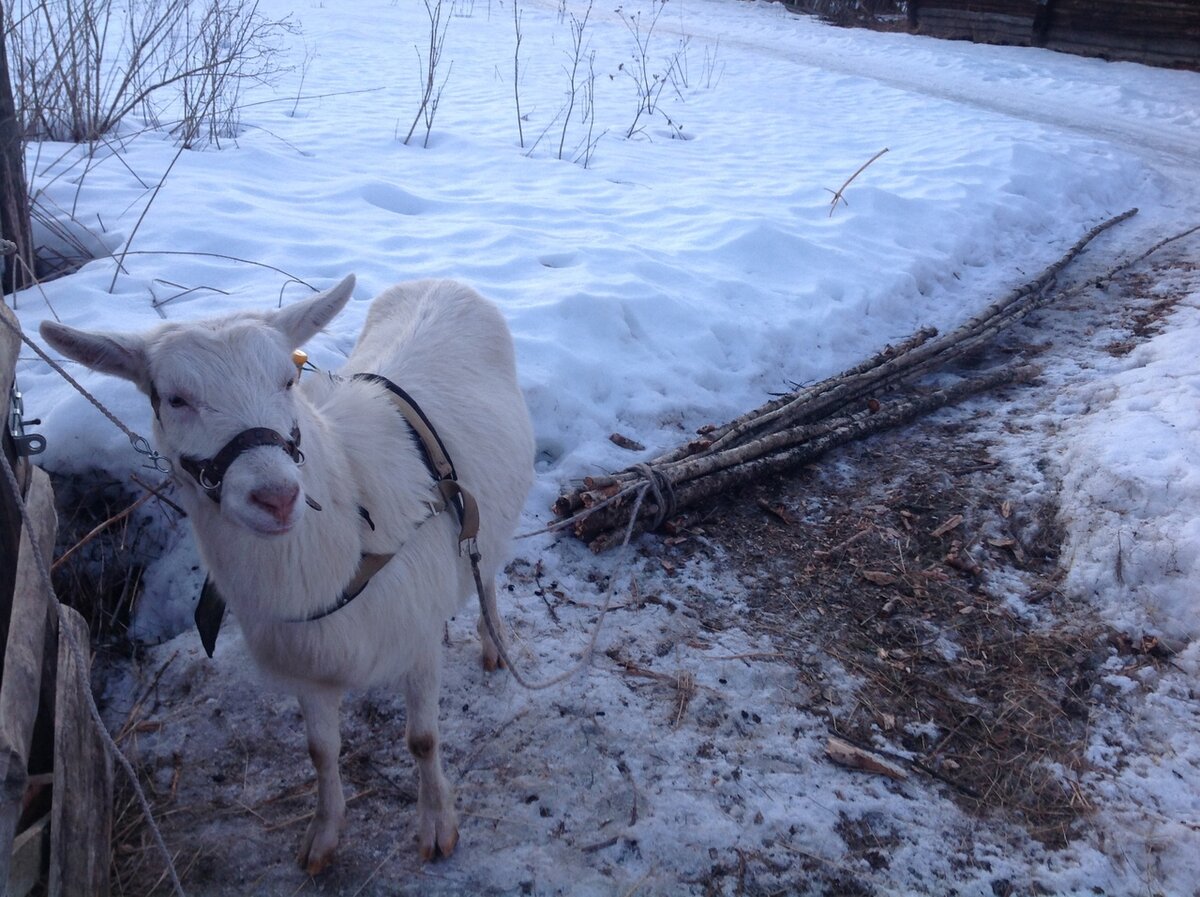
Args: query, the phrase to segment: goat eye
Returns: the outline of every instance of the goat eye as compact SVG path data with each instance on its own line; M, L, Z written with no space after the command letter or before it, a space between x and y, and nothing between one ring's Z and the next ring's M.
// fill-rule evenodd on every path
M178 395L173 395L168 398L168 404L173 408L184 408L188 407L188 402L182 397Z
M285 387L286 390L291 390L295 384L296 380L295 378L291 378L286 382Z

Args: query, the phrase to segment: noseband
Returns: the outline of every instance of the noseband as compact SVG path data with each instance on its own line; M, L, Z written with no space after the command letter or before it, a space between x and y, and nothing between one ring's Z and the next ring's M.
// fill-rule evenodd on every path
M245 429L227 442L217 454L207 460L188 456L181 456L179 465L192 476L208 496L216 503L220 504L223 479L228 469L245 451L262 446L278 446L298 465L303 465L305 458L300 449L301 435L298 425L294 423L288 439L271 428L257 427ZM160 419L160 396L155 386L151 383L149 393L150 401L155 417ZM322 509L313 499L306 497L306 503L317 511Z
M249 428L236 435L211 459L202 459L186 456L180 457L180 466L191 475L214 502L220 503L223 479L229 467L246 451L263 446L278 446L298 465L303 464L304 456L300 449L301 435L298 426L293 425L289 440L273 429L262 427Z

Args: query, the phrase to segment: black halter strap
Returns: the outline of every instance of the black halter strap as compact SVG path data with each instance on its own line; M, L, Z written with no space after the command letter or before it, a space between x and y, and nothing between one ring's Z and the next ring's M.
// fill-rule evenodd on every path
M297 464L303 463L304 456L300 449L301 435L298 425L293 425L289 440L273 429L262 427L249 428L236 435L211 459L199 459L189 456L181 456L179 465L195 479L211 500L219 504L221 499L221 489L224 477L229 468L245 451L262 446L278 446Z

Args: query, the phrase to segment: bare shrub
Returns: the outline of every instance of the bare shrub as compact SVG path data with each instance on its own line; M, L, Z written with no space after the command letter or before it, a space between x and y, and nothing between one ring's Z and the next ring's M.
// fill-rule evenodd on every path
M512 5L515 37L514 58L514 95L520 148L524 149L525 144L524 139L519 89L520 81L520 51L523 35L521 28L521 16L517 0L513 0Z
M248 83L260 83L282 70L277 63L280 36L288 25L267 18L259 13L257 0L210 0L202 8L194 39L184 47L191 52L191 60L180 83L181 115L173 131L184 147L205 143L219 145L220 139L236 136L239 130L242 93Z
M584 113L582 117L586 127L586 133L573 161L582 165L585 169L589 167L597 145L600 139L607 133L607 129L595 135L595 97L596 75L594 66L595 56L594 52L589 55L588 61L589 65L588 75L582 86L584 94Z
M424 123L425 133L423 144L427 148L430 134L443 91L453 65L452 60L443 78L438 83L438 71L441 63L445 39L449 24L449 17L445 17L443 0L423 0L429 22L428 42L426 52L422 54L420 48L414 47L420 64L422 92L419 107L404 141L408 145L419 124Z
M569 64L565 69L568 77L568 94L565 112L563 118L557 157L562 160L570 122L578 104L581 108L581 117L590 132L590 122L594 122L594 107L591 102L593 94L591 90L584 87L589 84L594 85L594 68L595 52L588 49L585 35L593 4L590 0L581 17L572 12L570 16L571 38L571 48L568 52ZM583 77L581 66L586 61L591 75L590 80Z
M666 60L665 65L655 65L651 46L655 30L666 7L667 0L653 0L651 15L644 18L641 10L630 13L619 7L615 10L634 40L634 50L630 61L620 65L619 70L630 78L636 88L638 105L633 118L626 132L626 137L631 138L642 130L641 122L644 117L652 116L658 108L658 101L665 86L673 80L675 70L680 64L680 56L686 53L687 41L682 41L674 54ZM681 128L668 118L668 123L677 133L681 133Z
M706 45L704 51L704 57L701 75L701 82L706 89L714 88L724 74L725 66L722 61L719 70L717 66L720 43L719 38L713 47Z
M4 22L19 116L26 138L91 144L113 131L132 114L142 114L151 127L169 126L184 146L233 134L242 85L249 81L263 81L278 73L277 52L281 37L294 29L290 20L272 20L259 12L257 0L151 0L147 2L119 2L115 0L18 0L10 6Z
M692 81L689 52L691 41L691 36L685 34L679 39L674 57L675 64L668 68L667 75L676 95L683 100L684 90L690 90Z

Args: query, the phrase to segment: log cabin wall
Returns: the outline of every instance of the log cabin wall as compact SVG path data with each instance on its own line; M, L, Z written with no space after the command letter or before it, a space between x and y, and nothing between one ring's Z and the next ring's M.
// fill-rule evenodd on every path
M917 33L938 38L970 40L975 42L1027 46L1035 43L1035 21L1045 8L1036 0L909 0L909 22L914 25Z
M1050 19L1044 45L1052 49L1105 58L1200 70L1200 0L1055 0L1050 5Z
M1200 71L1200 0L908 0L907 9L909 26L917 33L935 37L1022 46L1036 46L1116 61L1131 61Z

